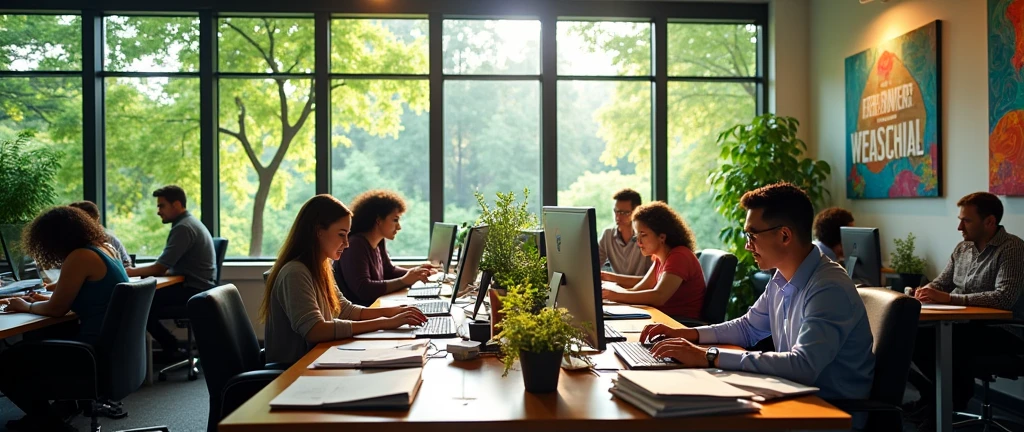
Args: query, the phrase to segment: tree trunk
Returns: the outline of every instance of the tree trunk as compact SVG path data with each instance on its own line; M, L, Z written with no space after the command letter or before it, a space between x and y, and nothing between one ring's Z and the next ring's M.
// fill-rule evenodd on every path
M265 208L268 200L271 185L277 170L259 176L259 184L257 192L254 199L253 208L249 254L250 257L258 257L262 255L262 246L264 229L263 228Z

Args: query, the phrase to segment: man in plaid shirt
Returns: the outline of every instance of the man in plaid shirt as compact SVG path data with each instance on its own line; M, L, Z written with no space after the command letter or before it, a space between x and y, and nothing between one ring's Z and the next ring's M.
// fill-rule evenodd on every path
M1014 318L1024 319L1024 302L1019 301L1024 290L1024 240L1008 233L1000 223L1003 213L1003 205L995 195L977 191L964 197L956 203L960 208L958 229L964 238L954 249L949 263L936 279L915 291L915 297L922 302L984 307L1014 311ZM969 365L969 357L983 350L988 356L1024 352L1024 342L1016 335L1002 328L987 326L982 323L955 324L953 335L953 391L954 410L964 410L973 393L974 381ZM934 380L935 358L935 328L928 327L920 329L915 348L914 362L928 380ZM921 393L921 401L928 405L934 403L934 385L917 377L911 380ZM923 410L928 417L934 419L933 410Z

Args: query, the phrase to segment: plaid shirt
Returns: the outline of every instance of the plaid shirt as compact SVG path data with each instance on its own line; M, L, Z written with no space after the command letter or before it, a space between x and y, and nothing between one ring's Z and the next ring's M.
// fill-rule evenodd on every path
M951 303L955 305L978 306L1014 311L1015 318L1024 318L1024 308L1018 300L1024 288L1024 242L1018 237L1007 233L1001 225L995 235L987 244L984 250L979 251L973 241L963 241L957 245L948 264L939 276L927 285L942 291L951 293Z

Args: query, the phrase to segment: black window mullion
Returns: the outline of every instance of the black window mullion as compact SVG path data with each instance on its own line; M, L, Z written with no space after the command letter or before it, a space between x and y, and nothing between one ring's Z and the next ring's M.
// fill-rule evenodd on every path
M557 17L552 14L546 14L541 19L541 103L539 108L541 112L541 153L540 157L541 189L540 194L542 205L557 206L558 176L557 109L557 87L558 83L557 70Z
M217 60L217 35L218 29L217 16L212 10L200 11L200 117L201 129L200 134L201 210L202 221L214 236L219 236L219 153L218 84L216 76Z
M761 78L758 82L757 100L756 103L756 115L759 115L767 111L767 103L769 99L769 90L768 86L763 84L766 82L768 73L765 67L767 58L767 49L768 45L767 40L768 30L767 28L768 24L766 21L763 25L758 26L756 51L757 55L756 68L756 75Z
M663 16L655 19L654 23L653 64L653 69L655 73L654 94L652 101L654 140L651 159L653 199L668 202L668 136L667 99L668 72L667 57L668 53L667 40L668 20Z
M429 70L429 176L430 216L431 222L444 221L444 115L443 108L444 96L443 55L442 46L443 16L439 13L431 13L428 18L429 26L428 34L429 52L428 56Z
M330 56L331 52L330 41L330 12L318 12L315 16L315 77L314 81L315 89L315 146L316 194L331 194L332 181L331 124L330 81Z
M102 48L103 40L102 16L97 10L83 10L82 15L82 98L83 110L82 114L83 128L83 191L84 199L92 201L99 207L104 224L106 215L105 194L104 109L104 87L103 78L99 75L102 69Z

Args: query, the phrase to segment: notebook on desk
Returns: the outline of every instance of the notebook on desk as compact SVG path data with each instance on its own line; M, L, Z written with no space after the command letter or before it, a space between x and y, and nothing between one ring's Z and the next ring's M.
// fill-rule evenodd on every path
M271 409L406 409L412 404L422 383L422 368L414 368L367 374L343 376L301 376L270 402Z
M353 343L329 348L309 366L310 369L379 368L399 368L420 367L426 363L428 341L409 342L400 344L394 344L387 341L374 341L370 343L365 342L361 344Z

